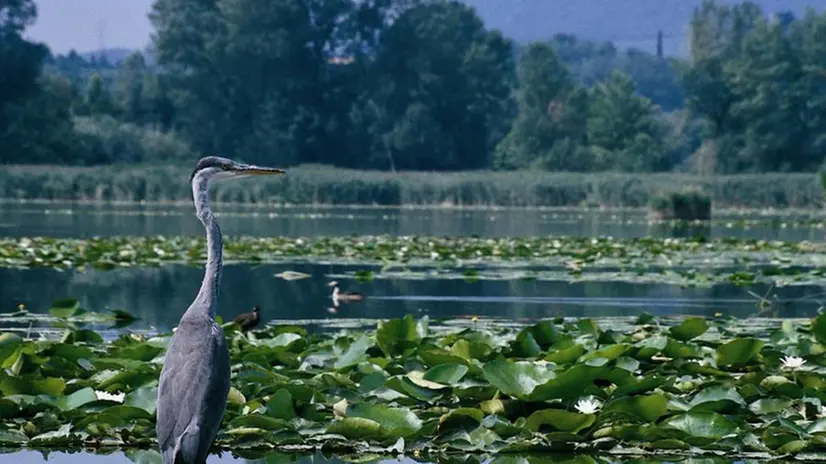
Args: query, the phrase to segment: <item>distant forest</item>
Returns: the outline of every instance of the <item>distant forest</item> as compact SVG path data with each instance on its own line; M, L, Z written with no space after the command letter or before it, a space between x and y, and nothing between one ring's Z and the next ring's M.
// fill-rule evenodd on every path
M0 0L0 164L77 165L187 163L201 154L216 153L256 162L283 165L320 164L359 169L447 171L532 169L580 172L639 172L678 171L717 173L816 171L822 165L826 135L826 13L765 14L758 3L704 2L695 8L687 28L690 53L686 58L669 57L663 50L663 36L655 34L653 50L619 49L611 44L563 34L528 43L515 41L486 26L471 4L444 0L284 0L223 2L220 10L211 2L156 0L150 15L156 34L148 52L52 55L46 46L24 40L24 32L38 17L34 0Z

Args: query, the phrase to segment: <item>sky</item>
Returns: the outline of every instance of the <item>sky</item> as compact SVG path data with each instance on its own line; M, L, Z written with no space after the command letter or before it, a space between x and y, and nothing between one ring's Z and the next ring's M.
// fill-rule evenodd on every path
M102 48L142 48L148 45L152 30L148 17L153 0L35 0L38 7L38 17L36 23L26 30L30 38L46 43L54 53L64 54L72 49L81 52L93 51Z

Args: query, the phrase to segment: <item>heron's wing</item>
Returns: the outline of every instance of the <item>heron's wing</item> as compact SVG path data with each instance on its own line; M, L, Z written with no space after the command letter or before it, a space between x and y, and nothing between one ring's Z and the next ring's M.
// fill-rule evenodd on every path
M218 430L225 410L227 394L229 387L229 359L226 345L221 330L213 321L182 322L170 341L159 383L156 432L161 451L165 455L172 454L179 439L190 426L197 427L196 454L205 458Z

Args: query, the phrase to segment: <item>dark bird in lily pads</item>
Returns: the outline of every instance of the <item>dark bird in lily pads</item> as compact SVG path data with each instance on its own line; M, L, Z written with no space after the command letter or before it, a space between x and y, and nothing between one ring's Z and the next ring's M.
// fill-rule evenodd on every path
M331 298L335 307L338 307L340 303L345 302L350 302L361 301L365 299L366 295L358 292L346 291L340 291L337 281L332 281L327 285L334 287Z
M234 322L241 327L242 332L246 332L258 326L260 322L260 307L257 305L255 305L252 310L253 311L241 314L234 319Z
M163 464L204 464L220 427L225 412L230 386L230 357L222 329L215 320L222 269L222 237L220 228L209 204L209 187L212 182L221 179L263 175L286 174L283 170L246 164L215 156L209 156L199 160L190 178L196 214L205 227L207 255L205 274L198 294L183 315L169 342L158 386L156 432Z

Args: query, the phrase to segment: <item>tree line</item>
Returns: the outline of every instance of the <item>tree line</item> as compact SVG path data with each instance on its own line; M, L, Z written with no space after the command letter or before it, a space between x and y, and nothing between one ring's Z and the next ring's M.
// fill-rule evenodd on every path
M652 40L653 53L637 50L620 51L609 45L558 34L543 42L517 44L483 24L474 9L458 1L438 0L155 0L150 17L155 30L150 47L115 64L106 59L69 54L54 57L44 45L24 39L24 30L37 19L34 0L0 0L0 163L86 165L150 163L189 163L197 154L218 153L254 162L283 165L322 164L358 169L435 171L533 169L581 172L595 171L724 173L816 170L822 164L826 135L826 13L808 11L799 18L789 14L767 16L754 2L730 5L708 0L695 11L690 25L690 55L685 59L662 56L661 36Z

